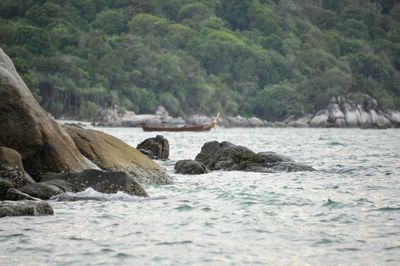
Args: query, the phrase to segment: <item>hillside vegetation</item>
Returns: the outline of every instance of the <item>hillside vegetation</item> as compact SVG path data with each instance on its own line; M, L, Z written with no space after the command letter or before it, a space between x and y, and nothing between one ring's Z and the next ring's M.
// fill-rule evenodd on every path
M117 104L121 110L131 110L141 113L153 111L157 105L163 105L174 115L197 113L210 114L221 112L231 115L254 115L271 120L281 119L291 114L300 115L325 107L331 96L362 92L374 97L386 108L400 108L400 4L395 0L247 0L0 0L0 45L13 60L18 70L43 106L56 117L61 115L90 118L99 109Z

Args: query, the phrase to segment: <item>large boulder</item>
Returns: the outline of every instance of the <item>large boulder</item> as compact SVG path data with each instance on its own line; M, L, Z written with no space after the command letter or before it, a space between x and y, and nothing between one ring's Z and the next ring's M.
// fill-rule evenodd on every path
M210 172L210 171L204 164L199 161L193 160L180 160L176 162L175 167L174 167L176 172L182 174L188 174L195 175L204 174Z
M268 162L266 159L247 148L243 146L238 146L226 141L220 143L217 141L212 141L204 144L202 148L200 153L196 156L195 160L199 161L211 170L257 170L257 168L264 168L268 167Z
M148 195L142 186L134 180L132 176L124 172L112 171L114 172L91 169L78 173L48 173L42 176L42 179L47 186L56 180L63 180L73 185L75 191L82 191L88 188L92 188L98 192L107 193L116 193L120 191L133 195L143 197L148 197Z
M0 201L0 218L8 216L27 216L48 215L53 215L54 212L50 204L44 201L27 201Z
M152 159L168 159L169 157L169 143L167 139L160 135L158 135L154 138L149 138L137 145L137 149Z
M93 165L81 155L71 138L40 106L24 82L18 74L11 59L0 49L0 129L0 146L8 147L16 150L21 154L24 166L27 172L34 178L45 172L78 171L85 169L91 168Z
M167 184L172 183L172 179L161 169L159 165L137 150L120 140L103 132L93 130L89 130L74 126L65 125L64 127L74 141L80 152L93 162L99 167L104 170L117 171L125 171L131 174L137 182L147 184Z
M35 182L25 171L22 163L22 159L20 154L15 150L4 147L0 147L0 177L5 178L11 181L16 188Z
M259 153L258 154L243 146L238 146L226 141L224 142L212 141L204 144L200 153L196 156L196 160L204 164L209 170L236 170L260 172L277 171L305 171L315 170L311 167L302 167L302 165L296 163L289 158L284 156L280 156L274 153L269 152ZM282 166L279 165L286 165Z

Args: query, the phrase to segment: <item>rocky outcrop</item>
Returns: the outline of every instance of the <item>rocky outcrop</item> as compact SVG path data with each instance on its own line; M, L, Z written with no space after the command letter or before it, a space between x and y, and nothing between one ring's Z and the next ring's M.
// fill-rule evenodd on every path
M133 195L143 197L148 197L148 195L142 186L135 181L132 176L131 176L125 172L121 172L113 171L114 172L91 169L84 171L80 173L61 173L55 174L49 173L44 175L42 179L47 186L54 186L54 181L58 180L62 180L72 185L74 192L82 191L90 187L99 192L106 193L114 193L121 191Z
M0 49L0 141L0 146L8 147L17 151L21 154L24 166L27 172L34 178L45 172L78 171L85 169L91 168L92 164L82 156L69 135L42 109L18 74L10 58Z
M321 110L313 117L309 123L311 127L350 127L373 128L383 128L400 127L400 112L391 110L382 110L375 99L365 94L360 94L352 95L348 95L346 100L344 100L339 97L332 97L327 109Z
M204 144L200 153L196 156L195 160L201 162L210 170L237 170L246 171L265 172L277 170L278 171L310 171L315 170L311 167L306 167L296 163L289 158L272 153L258 153L258 154L243 146L238 146L226 141L224 142L212 141Z
M181 160L177 161L174 168L175 168L176 173L182 174L186 174L195 175L204 174L210 172L210 171L204 164L199 161L193 160Z
M137 145L137 149L141 152L147 156L152 159L168 159L169 157L169 143L167 139L160 135L158 135L154 138L149 138Z
M54 212L50 204L44 201L29 201L25 200L23 201L0 201L0 218L8 216L28 216L49 215L53 215Z
M141 153L136 149L118 139L103 132L85 129L74 126L64 125L65 129L70 135L81 153L103 170L116 171L126 171L132 175L136 182L144 184L168 184L172 182L172 179L161 169L159 165Z
M0 177L10 180L16 188L35 182L25 171L22 163L22 159L20 154L15 150L4 147L0 147Z

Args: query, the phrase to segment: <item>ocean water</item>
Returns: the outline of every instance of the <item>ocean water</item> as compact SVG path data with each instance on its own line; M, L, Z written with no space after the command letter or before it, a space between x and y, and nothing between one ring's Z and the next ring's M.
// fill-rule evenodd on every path
M170 143L170 160L157 162L174 178L174 184L165 186L145 186L150 198L144 199L121 193L110 195L102 194L90 189L79 193L68 193L50 201L55 211L55 216L29 217L8 217L0 220L0 265L279 265L400 265L400 131L395 129L386 130L265 128L261 129L217 129L207 133L163 133ZM193 176L175 174L173 168L176 161L182 159L194 159L204 143L212 140L227 141L246 146L255 151L274 151L316 168L317 172L273 173L259 173L218 171L203 175ZM102 128L107 132L135 146L143 140L157 134L134 128Z

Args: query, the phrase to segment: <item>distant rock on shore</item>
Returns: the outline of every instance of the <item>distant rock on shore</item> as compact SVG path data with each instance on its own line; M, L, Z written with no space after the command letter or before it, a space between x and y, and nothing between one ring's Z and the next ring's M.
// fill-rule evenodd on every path
M239 115L234 117L230 116L223 116L218 119L217 124L225 128L240 127L250 128L263 127L277 127L275 128L288 127L304 128L309 127L343 127L374 128L395 128L400 127L400 112L388 109L382 109L374 98L364 94L349 95L345 100L337 96L332 97L326 109L322 109L314 114L310 114L300 117L290 116L283 121L275 122L266 121L256 117L243 117ZM170 116L167 110L163 107L159 106L155 114L138 114L128 111L121 117L116 117L115 113L111 110L103 111L105 118L114 117L106 123L104 117L95 123L96 125L107 126L140 127L144 124L160 124L164 123L181 124L200 124L211 123L215 118L198 114L187 116L184 118L179 117L175 118Z

